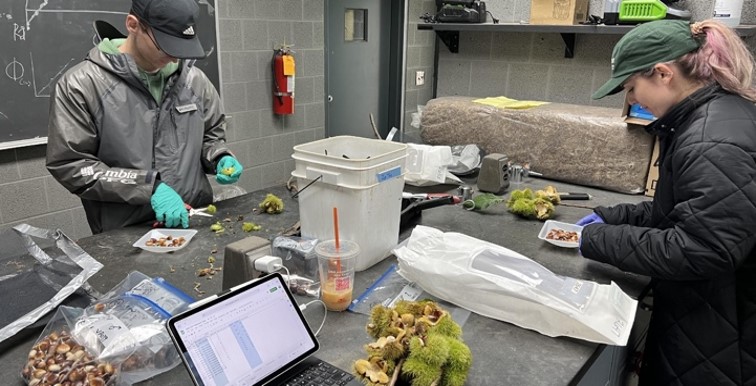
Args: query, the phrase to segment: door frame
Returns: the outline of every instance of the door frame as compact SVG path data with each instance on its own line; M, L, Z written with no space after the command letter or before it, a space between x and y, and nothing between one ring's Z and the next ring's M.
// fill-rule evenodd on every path
M389 62L389 77L387 109L386 126L376 128L384 139L392 127L396 127L401 134L403 132L406 55L406 19L408 0L376 0L382 4L387 4L391 7L390 11ZM328 81L329 67L329 51L328 30L329 0L324 0L324 53L325 91L324 95L325 117L325 134L327 137L330 117Z
M385 136L392 127L396 127L399 131L399 133L403 133L404 115L405 87L406 65L406 32L407 27L406 18L408 4L409 0L391 0L391 21L390 52L391 58L389 64L389 95L387 129L387 133L381 135Z

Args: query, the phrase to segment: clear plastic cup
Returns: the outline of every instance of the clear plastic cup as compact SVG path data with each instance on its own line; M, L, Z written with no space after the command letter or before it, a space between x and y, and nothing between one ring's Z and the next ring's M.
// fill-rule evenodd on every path
M346 240L340 240L339 249L336 248L335 240L328 240L320 242L316 247L315 251L318 258L318 262L321 285L321 299L325 304L327 309L333 311L342 311L348 308L351 302L354 283L354 277L356 261L360 251L358 244L354 242Z

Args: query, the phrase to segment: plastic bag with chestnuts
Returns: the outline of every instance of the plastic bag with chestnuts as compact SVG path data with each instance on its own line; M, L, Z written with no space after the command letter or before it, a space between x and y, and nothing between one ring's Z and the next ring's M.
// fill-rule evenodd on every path
M29 386L66 385L84 384L94 386L115 385L120 372L119 363L98 358L90 351L71 336L69 322L65 316L72 313L81 312L81 309L61 306L55 314L28 353L27 361L21 372L22 376Z
M83 310L82 315L77 319L71 331L75 338L101 358L109 358L120 363L119 384L133 384L174 368L180 363L180 358L165 328L165 323L171 315L148 298L134 293L128 293L117 297L103 300Z
M66 377L74 386L79 379L79 373L83 374L84 385L96 384L111 385L131 385L171 369L181 362L163 324L170 315L148 299L138 295L127 294L121 296L100 301L85 309L66 307L61 306L30 353L30 359L22 373L30 385L47 385L45 376L56 381L48 385L54 385ZM104 379L87 383L86 379L95 378L97 365L108 364L113 371ZM40 356L41 349L46 349L43 364L30 360ZM56 345L56 350L65 351L62 356L50 351L50 345ZM60 364L60 367L48 368L49 364ZM71 371L77 381L71 380ZM64 354L73 350L74 354Z

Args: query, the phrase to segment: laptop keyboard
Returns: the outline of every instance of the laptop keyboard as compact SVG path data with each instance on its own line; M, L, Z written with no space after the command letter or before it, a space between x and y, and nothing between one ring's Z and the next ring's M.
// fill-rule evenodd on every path
M323 361L319 361L319 363L314 364L283 384L285 386L343 386L348 384L355 376Z

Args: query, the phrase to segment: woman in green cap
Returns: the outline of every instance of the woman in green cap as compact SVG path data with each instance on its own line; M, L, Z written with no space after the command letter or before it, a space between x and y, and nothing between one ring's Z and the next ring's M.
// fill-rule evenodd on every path
M638 25L618 42L612 53L612 78L592 96L596 99L625 90L631 103L638 103L659 118L647 129L660 138L659 177L653 201L598 208L577 223L583 226L580 250L584 257L652 278L653 310L644 353L640 382L645 385L756 385L756 105L756 90L753 86L754 58L742 41L731 29L715 21L706 21L690 24L684 21L662 20Z

